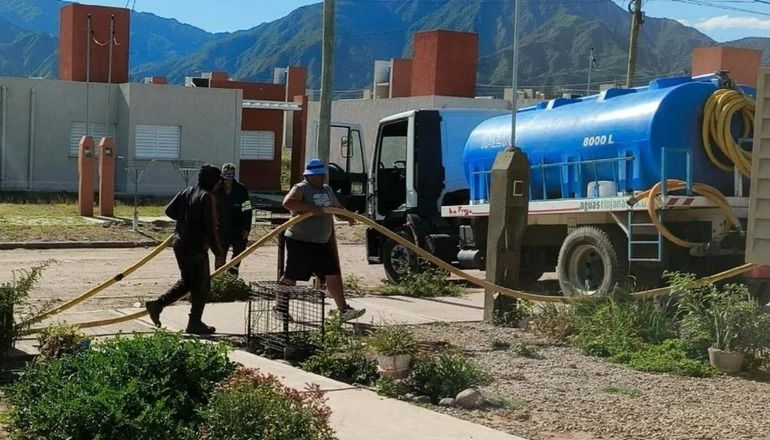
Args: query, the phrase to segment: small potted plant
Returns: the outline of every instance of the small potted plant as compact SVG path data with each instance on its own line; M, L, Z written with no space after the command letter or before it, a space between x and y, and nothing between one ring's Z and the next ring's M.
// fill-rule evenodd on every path
M712 297L708 309L712 318L715 342L713 346L708 348L709 361L712 365L723 373L732 374L739 372L743 365L745 357L742 344L745 331L750 327L757 304L751 299L743 286L733 285L727 285L723 291Z
M411 361L413 356L417 351L417 342L409 331L405 327L389 326L378 330L369 338L368 345L375 353L377 357L378 367L378 371L382 377L399 378L405 378L408 374Z
M737 284L729 284L720 288L711 283L698 285L694 283L694 276L689 274L669 276L673 280L672 289L682 294L678 305L680 313L684 312L682 327L685 333L701 334L711 343L707 350L710 363L721 372L731 374L739 372L743 365L745 357L744 351L747 341L747 333L757 312L757 304L750 296L745 286Z

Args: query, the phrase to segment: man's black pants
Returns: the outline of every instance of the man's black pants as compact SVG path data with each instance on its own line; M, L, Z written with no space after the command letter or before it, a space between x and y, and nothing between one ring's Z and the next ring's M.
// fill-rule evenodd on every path
M239 236L230 238L224 237L221 238L220 242L226 254L229 249L232 245L232 258L234 258L244 251L247 246L247 239L244 239ZM234 275L238 277L239 273L240 262L239 262L227 271Z
M189 250L182 250L175 247L174 252L181 274L181 278L164 294L158 300L161 305L165 307L179 299L189 292L191 306L190 315L190 319L200 321L210 290L210 278L208 254L206 251L192 252Z

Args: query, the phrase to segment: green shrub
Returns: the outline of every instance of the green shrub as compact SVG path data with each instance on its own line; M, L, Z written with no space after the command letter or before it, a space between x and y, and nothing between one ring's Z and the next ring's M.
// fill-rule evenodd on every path
M312 356L300 365L306 370L332 379L351 384L355 384L370 385L377 379L377 365L375 360L368 357L365 348L361 343L351 343L344 349L337 351L322 350Z
M30 269L13 270L13 276L12 281L0 284L0 358L4 358L12 347L20 335L23 325L15 320L15 307L22 304L36 284L40 277L44 268L49 264L47 262L37 266L34 266Z
M107 340L84 352L43 363L34 364L27 369L21 379L9 388L9 399L13 405L12 418L13 427L23 438L70 439L151 439L156 438L195 439L201 418L200 410L204 409L216 384L229 376L234 370L234 364L227 359L227 350L224 346L183 339L178 335L164 332L158 332L149 336L119 337Z
M713 346L723 350L743 351L746 355L746 365L751 369L767 364L770 360L770 317L761 310L756 300L752 298L747 287L741 284L727 284L722 287L709 283L695 285L693 274L666 273L673 290L679 294L678 311L682 321L680 335L685 342L689 353L705 360L708 347Z
M508 342L501 340L497 339L493 339L495 340L490 341L489 345L492 350L506 350L510 348L511 344Z
M597 302L575 306L572 318L572 324L576 333L572 339L586 354L603 357L607 357L627 352L637 351L644 343L657 344L676 336L676 324L673 318L666 313L664 309L649 301L636 300L626 296L614 296Z
M505 306L495 309L492 319L492 325L498 327L517 328L522 320L530 316L533 306L530 301L522 300L518 300L516 301L504 302Z
M403 387L400 383L397 383L394 379L387 377L381 377L376 380L373 387L375 392L380 395L391 398L398 398L405 394Z
M770 314L757 310L755 313L755 318L744 327L741 339L738 343L746 355L746 366L751 369L770 366Z
M348 383L355 383L369 385L373 383L377 377L377 366L376 361L368 356L367 350L359 337L344 327L339 315L332 315L325 321L323 337L319 331L314 336L313 341L318 350L315 354L301 364L302 369L336 380Z
M512 353L518 356L523 357L534 359L539 359L542 357L539 353L538 347L532 344L524 342L518 341L512 344L510 349Z
M418 348L417 342L411 332L403 326L387 326L377 330L368 340L368 345L377 353L385 356L406 355L412 355L416 353Z
M240 278L228 272L226 272L221 275L211 279L211 290L209 296L208 302L224 302L243 301L248 299L250 292L250 288L247 283Z
M363 283L363 278L355 274L346 274L343 278L343 288L346 294L361 295L365 294Z
M571 311L567 306L546 303L539 306L537 311L533 314L530 320L530 324L535 334L551 340L559 341L567 339L573 331Z
M334 432L329 424L330 409L326 405L322 393L317 386L309 388L304 392L282 386L275 376L260 373L254 370L239 369L230 379L218 386L207 408L203 414L203 426L200 437L205 440L258 440L329 440L334 439Z
M459 296L462 292L462 288L449 280L447 272L439 268L424 263L417 269L408 268L407 274L401 282L397 284L385 284L381 289L382 293L389 295L396 295L420 297Z
M445 397L450 397L454 398L457 394L465 389L485 384L491 380L491 376L482 368L459 353L443 352L438 355L419 358L415 362L410 375L407 381L409 385L417 394L429 396L434 402Z
M87 342L85 334L81 332L78 326L65 323L57 323L41 330L37 338L39 343L39 351L43 359L55 359L64 355L76 353L84 349Z
M642 393L637 389L623 386L609 386L602 389L601 391L608 394L616 395L620 395L629 397L633 397L633 398L641 396Z
M626 354L627 362L630 367L637 370L646 372L669 373L683 376L700 377L708 377L714 375L716 371L711 365L702 360L693 359L688 356L687 348L683 341L678 339L672 339L656 345L650 344L645 344L639 351Z

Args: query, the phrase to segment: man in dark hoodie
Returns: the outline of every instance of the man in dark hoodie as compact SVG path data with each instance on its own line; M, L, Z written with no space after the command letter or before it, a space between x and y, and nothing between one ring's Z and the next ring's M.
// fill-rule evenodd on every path
M164 294L154 301L148 301L145 305L151 319L156 326L161 327L160 315L164 307L179 299L189 292L191 307L186 332L197 334L210 334L215 332L215 328L204 324L201 319L210 288L210 278L208 252L210 248L219 260L226 255L220 244L217 231L218 227L215 198L212 194L221 183L222 177L219 168L204 164L199 171L197 185L191 186L178 193L171 201L165 211L167 216L176 221L173 243L174 252L182 277Z
M245 250L251 227L252 217L252 208L247 188L235 179L235 164L227 163L222 166L223 182L214 194L217 201L217 209L219 221L219 234L220 242L226 254L232 245L232 259ZM238 276L240 263L228 269L231 274ZM225 264L225 258L215 260L215 269Z

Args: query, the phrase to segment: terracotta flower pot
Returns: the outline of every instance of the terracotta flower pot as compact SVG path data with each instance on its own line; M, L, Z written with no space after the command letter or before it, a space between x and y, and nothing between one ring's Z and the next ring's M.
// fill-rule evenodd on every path
M712 366L713 366L723 373L732 374L736 373L740 371L744 361L745 355L743 352L726 351L712 347L708 348L709 359Z

